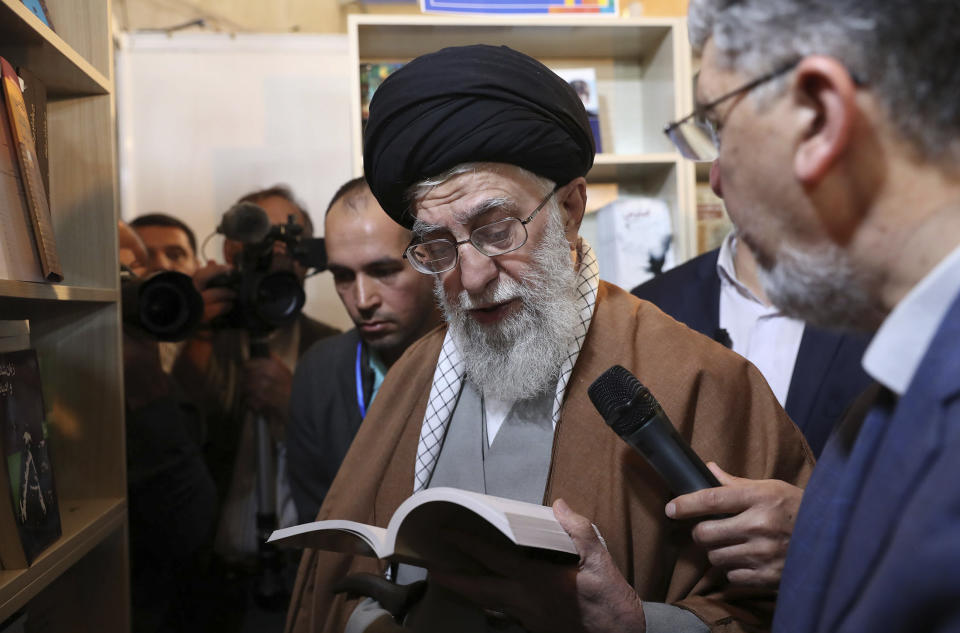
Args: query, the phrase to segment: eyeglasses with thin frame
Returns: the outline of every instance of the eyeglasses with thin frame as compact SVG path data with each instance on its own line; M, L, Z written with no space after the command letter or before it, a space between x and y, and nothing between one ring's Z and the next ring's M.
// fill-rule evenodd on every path
M449 271L456 267L459 261L459 247L469 242L478 252L489 257L496 257L519 249L526 243L528 236L526 225L533 220L560 187L556 186L546 195L525 220L514 217L509 217L489 223L473 229L467 239L457 241L447 238L434 239L423 242L412 242L404 251L403 258L408 260L416 271L426 274L437 274Z
M718 127L706 116L712 109L722 103L747 92L792 70L801 61L797 59L783 65L768 73L756 78L708 103L696 106L693 112L685 117L669 124L664 128L664 132L673 143L684 158L699 162L711 162L717 158L719 153L719 142Z

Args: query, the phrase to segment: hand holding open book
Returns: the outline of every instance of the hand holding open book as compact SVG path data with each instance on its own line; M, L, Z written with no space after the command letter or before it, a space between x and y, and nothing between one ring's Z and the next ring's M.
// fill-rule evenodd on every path
M463 551L470 551L470 543L452 543L453 535L469 535L470 542L514 546L525 556L572 564L578 561L577 551L570 537L556 519L550 507L516 501L453 488L440 487L420 491L409 498L394 512L386 529L345 520L319 521L277 530L271 536L268 542L292 546L313 548L374 557L431 568L472 569L477 563Z

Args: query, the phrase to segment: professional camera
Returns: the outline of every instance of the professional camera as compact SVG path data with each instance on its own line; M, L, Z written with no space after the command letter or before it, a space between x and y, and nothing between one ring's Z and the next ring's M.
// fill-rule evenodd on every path
M189 276L175 271L160 271L143 278L137 276L128 270L121 269L121 280L122 314L125 322L141 329L161 341L178 341L187 338L200 322L203 314L203 300Z
M272 225L266 213L260 206L250 202L241 202L226 212L217 231L227 238L243 243L242 252L235 261L235 271L212 278L206 287L224 287L233 290L237 296L233 310L212 322L213 327L245 329L254 336L262 336L295 320L299 315L306 301L301 281L292 270L273 268L276 242L285 244L288 257L305 267L321 271L326 269L326 253L323 239L303 237L303 228L290 216L285 224Z

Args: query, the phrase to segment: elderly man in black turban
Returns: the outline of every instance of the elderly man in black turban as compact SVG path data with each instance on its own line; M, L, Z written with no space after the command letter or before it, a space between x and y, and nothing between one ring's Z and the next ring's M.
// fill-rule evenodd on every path
M587 201L585 177L593 162L594 144L582 102L566 82L534 59L505 47L470 46L446 49L415 59L383 83L371 102L364 154L367 181L385 212L415 233L404 255L418 271L433 276L446 323L410 347L389 372L320 511L319 519L349 519L383 526L405 497L426 487L451 486L539 504L549 504L581 554L580 565L561 565L463 541L463 548L486 572L467 576L431 571L424 598L407 609L331 593L331 586L346 575L364 571L382 574L385 565L372 559L308 550L302 562L288 620L289 631L379 631L404 627L419 631L741 631L767 628L775 594L771 588L730 589L722 569L714 568L685 525L675 524L663 514L670 493L647 464L608 428L587 397L587 386L614 363L628 368L655 394L672 421L699 454L744 477L805 482L812 464L808 448L758 372L739 356L688 329L623 290L600 281L591 247L577 235ZM424 578L426 571L401 564L393 577L401 585ZM742 556L745 542L726 559L758 561L762 556Z

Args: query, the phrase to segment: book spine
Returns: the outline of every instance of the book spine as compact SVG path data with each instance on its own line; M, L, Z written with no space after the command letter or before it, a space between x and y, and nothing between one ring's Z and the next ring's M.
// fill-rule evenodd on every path
M41 175L48 205L50 200L49 165L47 107L47 92L46 87L32 71L25 67L20 66L16 70L23 83L23 97L29 119L31 132L35 143L37 160Z
M12 138L18 155L20 170L37 244L43 275L46 280L56 282L63 281L63 274L56 246L50 213L40 171L34 142L30 130L29 119L19 84L19 79L12 67L5 59L0 58L4 96L10 121Z

